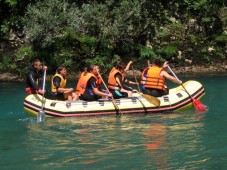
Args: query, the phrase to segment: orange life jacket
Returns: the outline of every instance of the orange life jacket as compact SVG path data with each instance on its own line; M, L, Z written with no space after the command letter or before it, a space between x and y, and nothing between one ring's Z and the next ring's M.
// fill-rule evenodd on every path
M162 70L163 69L157 66L151 66L149 67L148 67L143 71L141 79L141 85L142 83L145 87L146 88L152 88L156 89L165 90L165 78L160 76L160 74ZM144 74L147 70L147 75L145 76Z
M122 76L122 80L124 80L124 75L118 70L114 68L110 71L108 79L108 87L109 89L120 90L122 88L121 85L118 84L115 78L115 75L118 73Z
M100 92L101 90L102 80L98 75L94 76L96 77L96 82L97 88Z
M86 75L85 75L84 71L81 75L79 80L77 84L76 90L76 94L79 95L83 95L87 87L87 84L90 79L90 78L94 77L96 80L96 77L91 73L86 73Z

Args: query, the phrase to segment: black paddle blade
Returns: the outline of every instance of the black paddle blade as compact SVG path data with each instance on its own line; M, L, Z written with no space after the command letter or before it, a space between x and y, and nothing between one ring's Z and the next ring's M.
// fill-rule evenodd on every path
M45 120L45 114L43 110L40 110L37 116L37 122L39 123L40 122L44 122Z

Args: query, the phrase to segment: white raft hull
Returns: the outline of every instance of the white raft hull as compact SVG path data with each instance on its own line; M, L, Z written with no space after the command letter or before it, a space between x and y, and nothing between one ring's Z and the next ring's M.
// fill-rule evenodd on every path
M188 109L192 107L192 101L188 94L185 91L181 85L177 87L169 90L169 94L158 98L160 101L160 106L156 106L148 101L138 93L133 93L133 97L127 98L116 99L116 104L119 106L116 108L111 100L103 100L88 102L80 100L73 102L59 101L55 100L43 99L41 95L36 94L32 94L27 96L24 101L24 108L27 113L36 117L42 106L42 100L44 105L43 110L46 116L54 117L89 116L107 115L120 114L135 114L140 113L146 114L151 113L172 112L172 111ZM204 88L199 82L195 81L187 81L184 85L187 90L192 97L199 100L204 96L205 92Z

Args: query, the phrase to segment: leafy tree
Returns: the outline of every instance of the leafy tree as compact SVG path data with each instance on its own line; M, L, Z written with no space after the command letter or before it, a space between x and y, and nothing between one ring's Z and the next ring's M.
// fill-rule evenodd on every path
M112 65L115 60L121 59L126 62L129 60L134 60L138 67L146 65L146 60L152 60L155 58L167 59L174 58L179 65L185 64L184 60L189 59L198 64L218 62L222 62L227 59L225 54L226 42L226 4L223 0L218 1L198 0L199 1L187 0L180 1L172 0L167 1L161 0L157 1L153 0L104 0L94 1L88 0L84 1L78 0L45 0L47 1L39 0L35 1L23 0L19 2L18 0L1 1L0 13L3 20L0 20L1 28L2 32L0 36L5 38L10 29L15 30L22 27L26 29L26 35L29 37L30 43L25 44L17 51L15 60L4 60L8 62L18 61L17 66L23 68L27 61L37 57L43 60L54 70L58 65L63 64L74 70L82 69L87 63L93 63L98 64L108 70Z

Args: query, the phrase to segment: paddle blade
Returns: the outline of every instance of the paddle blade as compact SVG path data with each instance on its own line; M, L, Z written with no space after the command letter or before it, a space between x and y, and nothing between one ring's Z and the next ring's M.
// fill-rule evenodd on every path
M202 111L203 112L207 110L206 108L200 101L193 98L193 106L197 109L195 110Z
M45 120L45 114L43 110L40 110L37 116L37 122L39 123L40 122L44 122Z
M156 106L160 106L160 100L157 98L156 97L141 93L140 93L147 101Z

